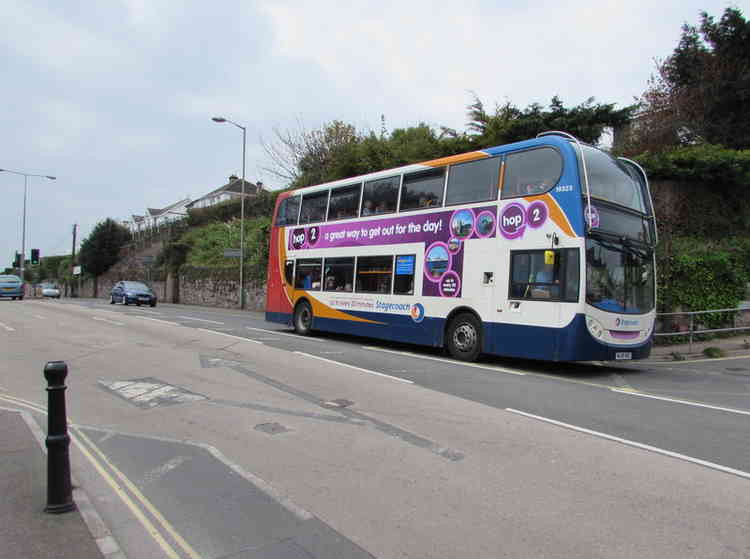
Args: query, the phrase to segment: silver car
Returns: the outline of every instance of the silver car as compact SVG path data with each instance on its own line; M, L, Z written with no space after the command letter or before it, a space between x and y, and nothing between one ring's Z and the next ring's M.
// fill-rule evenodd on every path
M43 297L57 298L59 299L61 295L60 289L57 285L50 283L45 283L41 285L41 292Z

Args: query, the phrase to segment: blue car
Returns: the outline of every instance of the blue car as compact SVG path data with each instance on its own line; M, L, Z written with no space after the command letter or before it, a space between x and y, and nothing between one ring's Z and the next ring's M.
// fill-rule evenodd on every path
M155 307L157 303L157 297L150 287L141 282L133 281L119 281L113 288L110 295L110 303L114 305L117 301L124 305L133 304L139 305L146 304Z
M22 300L24 297L24 285L20 277L13 275L0 275L0 297L10 297L14 300L17 299Z

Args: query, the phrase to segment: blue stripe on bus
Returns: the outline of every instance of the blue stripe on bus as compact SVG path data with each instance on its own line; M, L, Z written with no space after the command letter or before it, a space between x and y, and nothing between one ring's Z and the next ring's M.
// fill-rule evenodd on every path
M587 330L584 314L578 314L567 327L559 328L485 322L483 326L483 351L486 353L518 358L560 361L612 361L618 352L631 352L633 359L643 359L650 355L652 340L640 344L625 346L609 346L595 340ZM357 312L352 314L362 318L383 322L388 321L387 325L314 317L313 328L331 332L437 347L443 346L444 318L426 318L417 325L409 316L380 313ZM293 316L288 313L274 313L266 312L266 320L291 325Z

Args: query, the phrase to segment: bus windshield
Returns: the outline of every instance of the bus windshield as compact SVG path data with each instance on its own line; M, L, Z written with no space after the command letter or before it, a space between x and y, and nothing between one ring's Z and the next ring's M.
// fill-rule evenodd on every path
M603 237L596 236L586 239L586 302L604 311L633 314L645 314L654 308L655 290L653 257L651 250L642 245L626 241L611 241Z
M587 146L582 147L588 174L591 197L605 200L641 213L646 215L647 207L644 198L645 187L642 183L642 178L629 166L598 149Z

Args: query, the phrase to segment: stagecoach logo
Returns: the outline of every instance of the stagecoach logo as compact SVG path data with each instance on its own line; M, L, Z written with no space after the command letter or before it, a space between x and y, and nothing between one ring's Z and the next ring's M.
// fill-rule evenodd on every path
M628 319L616 318L615 323L617 327L627 327L638 326L640 321L636 320Z
M424 308L422 304L418 303L412 305L410 312L410 316L415 323L419 323L423 321L424 317Z

